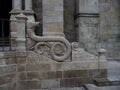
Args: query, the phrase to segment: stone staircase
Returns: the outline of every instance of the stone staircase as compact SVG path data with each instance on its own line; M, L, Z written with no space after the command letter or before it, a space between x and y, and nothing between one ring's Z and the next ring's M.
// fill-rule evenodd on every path
M85 87L87 90L120 90L120 62L118 61L109 61L108 64L108 78L99 78L95 79L95 83L93 84L86 84Z

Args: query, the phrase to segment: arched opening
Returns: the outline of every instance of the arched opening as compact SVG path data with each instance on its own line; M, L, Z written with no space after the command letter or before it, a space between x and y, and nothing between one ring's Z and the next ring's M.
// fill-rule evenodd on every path
M9 11L10 12L12 8L12 0L0 0L0 12L1 10L0 17L0 45L3 41L3 38L5 42L6 37L8 40L10 31L9 25L9 21L10 15Z

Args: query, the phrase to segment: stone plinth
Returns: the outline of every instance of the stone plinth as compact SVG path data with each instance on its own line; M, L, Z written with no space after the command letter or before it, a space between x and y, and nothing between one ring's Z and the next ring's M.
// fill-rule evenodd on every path
M105 60L98 62L98 59L93 57L95 57L96 56L90 56L94 58L92 59L87 60L85 57L88 56L89 58L89 55L85 54L87 56L85 56L83 60L83 58L78 58L79 60L68 62L57 62L42 55L39 55L33 52L28 52L28 56L26 58L25 63L25 65L23 61L19 66L19 70L20 70L19 76L18 76L20 80L17 81L20 82L20 90L29 89L35 89L52 88L57 88L62 87L60 88L67 87L81 87L83 84L88 83L93 83L94 78L106 78L107 76L107 69L106 71L107 64ZM99 66L100 64L100 68ZM22 58L21 59L22 61Z
M25 31L25 27L26 29L25 25L27 18L25 15L21 14L16 16L17 20L16 22L17 24L17 49L16 47L17 51L26 51L26 40L25 33L26 35Z

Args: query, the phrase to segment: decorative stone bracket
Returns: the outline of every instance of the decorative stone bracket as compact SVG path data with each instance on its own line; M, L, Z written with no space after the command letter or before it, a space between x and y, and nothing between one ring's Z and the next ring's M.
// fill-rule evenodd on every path
M71 45L68 40L67 41L64 37L60 36L37 36L35 33L35 28L38 24L39 26L39 22L29 22L31 21L27 22L27 33L28 35L32 40L37 42L38 43L34 46L34 50L39 54L43 55L43 54L45 50L45 49L49 48L48 52L49 52L51 58L57 61L63 61L69 58L71 53ZM49 55L45 55L48 57L49 57ZM44 46L46 47L41 47Z

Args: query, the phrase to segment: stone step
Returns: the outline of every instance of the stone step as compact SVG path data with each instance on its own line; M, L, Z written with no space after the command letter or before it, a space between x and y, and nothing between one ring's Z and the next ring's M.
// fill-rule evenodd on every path
M95 85L100 86L109 86L120 85L120 62L118 61L114 61L116 60L113 61L109 61L108 64L108 73L107 78L96 78L95 81Z
M39 89L28 89L31 90L85 90L85 88L83 87L70 87L72 88L68 87L70 88L51 88Z
M120 85L120 79L115 79L103 78L98 78L100 79L96 79L94 80L95 84L95 85L100 86L113 86Z
M120 90L120 85L114 86L100 86L102 87L98 86L97 86L93 84L87 84L84 86L86 90Z

